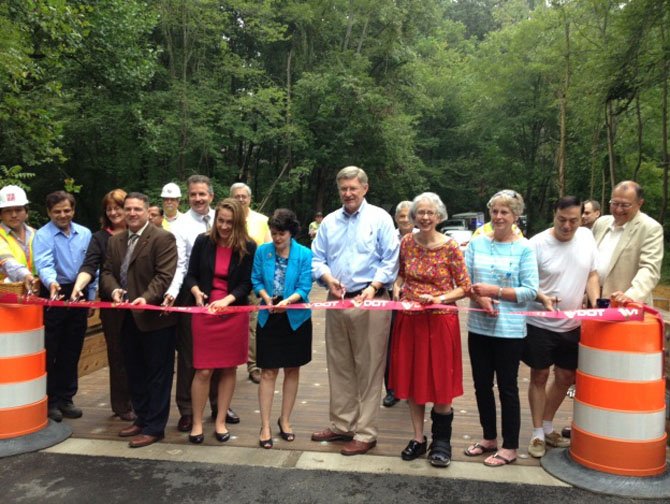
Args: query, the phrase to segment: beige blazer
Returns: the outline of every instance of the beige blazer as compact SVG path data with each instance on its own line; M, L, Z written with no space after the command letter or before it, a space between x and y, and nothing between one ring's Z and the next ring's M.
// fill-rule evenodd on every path
M638 212L636 216L628 222L622 236L613 253L607 274L602 282L602 297L609 297L614 291L622 291L630 298L652 305L652 290L657 284L660 278L664 244L663 239L663 228L657 221L642 212ZM598 247L608 232L614 220L612 215L599 217L592 228Z

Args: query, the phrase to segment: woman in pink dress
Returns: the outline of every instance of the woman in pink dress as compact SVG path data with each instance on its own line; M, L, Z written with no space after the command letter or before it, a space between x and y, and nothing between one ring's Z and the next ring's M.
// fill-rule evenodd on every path
M215 437L220 442L227 442L231 438L225 424L226 412L229 408L236 383L236 367L247 361L249 317L248 313L225 314L225 307L247 305L251 286L251 274L256 244L248 237L244 210L236 200L228 198L220 202L215 209L214 225L210 232L198 236L192 249L185 283L194 296L197 307L208 304L211 314L193 315L192 320L194 377L191 389L193 408L193 424L189 439L191 443L199 444L203 442L203 414L209 391L212 374L215 369L221 370L218 386L218 412L215 424Z
M451 459L451 428L453 419L452 400L463 394L461 340L457 313L443 310L397 312L392 339L390 385L397 398L408 400L414 436L400 456L404 460L413 460L430 450L428 457L430 464L437 467L447 467ZM436 225L447 218L446 206L435 193L422 193L414 199L409 214L419 232L406 234L401 241L398 278L394 286L394 296L396 300L402 287L402 300L418 302L424 304L452 304L463 297L470 287L470 281L459 246L453 239L437 231ZM431 414L432 444L427 448L427 439L423 432L426 403L433 403Z

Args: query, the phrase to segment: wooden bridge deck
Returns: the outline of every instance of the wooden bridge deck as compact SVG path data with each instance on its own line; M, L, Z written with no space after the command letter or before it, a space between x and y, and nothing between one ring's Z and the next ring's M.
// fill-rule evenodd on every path
M302 369L298 396L291 421L297 437L291 444L280 439L274 426L275 449L335 452L339 450L339 443L317 443L310 441L310 433L328 426L329 394L324 339L325 311L315 311L313 315L314 329L313 361ZM100 356L99 337L98 342L87 346L88 355L84 356L80 365L82 373L90 372L80 378L79 392L75 399L76 404L84 409L83 419L67 420L74 430L74 437L96 439L119 440L117 432L127 424L112 416L108 397L108 371L106 367L90 371L105 364ZM466 314L461 311L461 330L464 364L464 396L457 399L454 404L455 414L452 444L454 448L454 460L480 462L482 457L472 459L463 455L464 448L481 437L481 433L467 351ZM224 446L257 447L260 422L257 394L258 386L247 379L246 367L240 366L237 371L238 381L232 406L241 418L241 423L228 426L233 438ZM379 421L380 433L378 444L372 453L397 457L410 439L412 432L407 405L402 401L391 408L380 407ZM518 463L526 465L539 465L539 461L527 456L526 450L531 430L531 422L527 399L529 370L522 362L519 378L522 418L519 458ZM171 443L188 443L187 434L178 432L176 426L179 415L173 399L165 439ZM555 419L555 424L559 429L571 423L572 400L566 398ZM207 445L219 445L213 437L213 422L208 418L205 428ZM273 417L278 416L281 385L281 373L277 383L277 399L273 407ZM314 300L325 299L325 290L315 287L313 294Z

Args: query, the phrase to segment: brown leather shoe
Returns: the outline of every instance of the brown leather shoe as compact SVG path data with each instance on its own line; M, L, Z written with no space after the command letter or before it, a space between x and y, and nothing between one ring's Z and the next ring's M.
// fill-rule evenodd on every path
M311 435L311 440L319 442L324 441L330 442L335 441L351 441L353 438L353 436L348 434L342 434L335 432L329 428L327 428L321 431L315 432Z
M376 446L377 442L376 440L369 442L365 442L357 440L352 440L345 444L341 450L341 454L349 456L353 455L364 454Z
M183 432L190 432L192 429L193 424L193 420L192 415L182 415L179 420L177 426L178 431Z
M162 439L162 436L156 436L145 434L141 434L130 440L129 445L131 448L135 448L144 447L152 444Z
M141 433L142 429L140 426L133 424L119 431L118 435L121 437L131 437L136 436Z

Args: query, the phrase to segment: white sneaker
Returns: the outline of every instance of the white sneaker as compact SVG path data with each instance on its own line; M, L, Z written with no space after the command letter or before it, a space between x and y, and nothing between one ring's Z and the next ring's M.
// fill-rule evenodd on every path
M540 439L536 437L532 439L528 447L528 454L535 458L540 458L545 455L546 452L545 441Z

